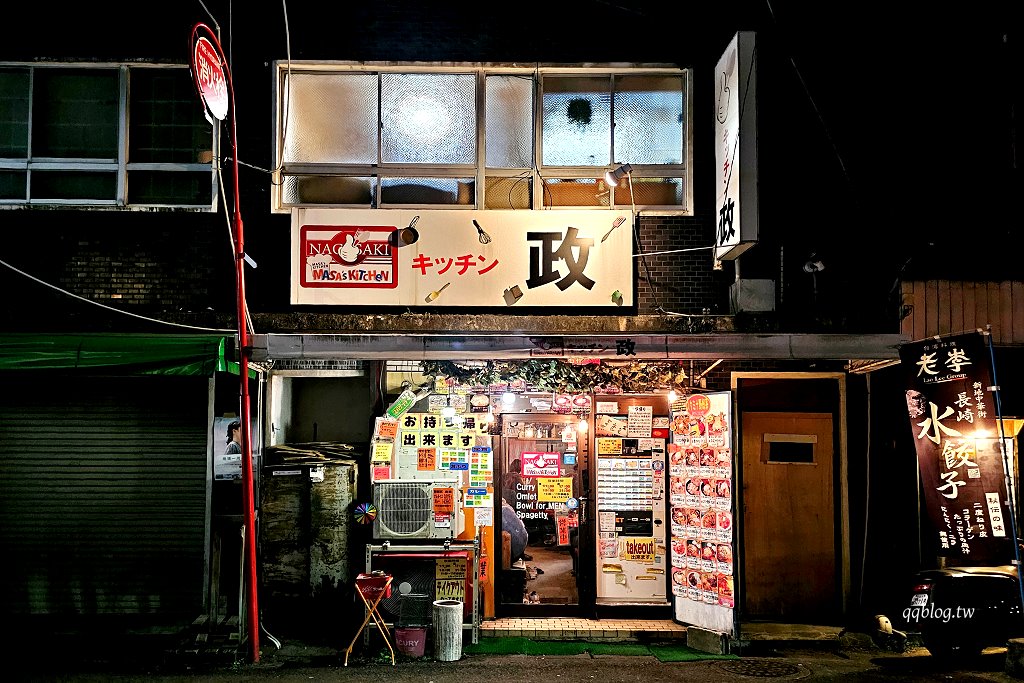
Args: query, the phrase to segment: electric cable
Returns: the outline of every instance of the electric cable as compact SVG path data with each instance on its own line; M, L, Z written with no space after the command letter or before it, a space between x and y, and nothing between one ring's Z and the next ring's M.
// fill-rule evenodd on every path
M146 321L165 325L202 331L223 332L234 332L230 329L203 327L165 321L122 310L78 295L46 282L0 259L0 264L16 273L65 295L110 311Z

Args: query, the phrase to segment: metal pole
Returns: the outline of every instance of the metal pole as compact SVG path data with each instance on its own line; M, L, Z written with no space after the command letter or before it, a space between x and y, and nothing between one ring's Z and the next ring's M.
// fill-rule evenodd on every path
M252 444L251 435L251 402L249 390L249 362L252 351L248 326L245 290L245 267L244 234L240 206L236 103L231 73L218 36L206 24L198 23L192 28L192 39L195 44L197 34L203 32L202 39L210 41L216 52L217 66L223 69L228 108L223 111L211 109L196 71L199 58L193 53L193 77L200 92L209 117L222 120L230 110L230 132L233 168L233 198L232 225L234 232L237 313L241 418L241 441L244 525L243 536L244 541L243 550L244 555L247 615L246 621L252 662L259 662L259 615L257 593L257 578Z
M1021 561L1020 545L1018 540L1015 502L1010 494L1010 479L1012 475L1007 457L1000 396L1000 389L996 372L996 366L991 331L991 325L986 325L985 334L989 350L992 375L992 390L995 400L997 420L999 427L998 439L1004 470L1004 486L1006 493L1012 537L1012 544L1014 552L1014 559L1013 563L1017 571L1018 579L1017 581L1022 610L1024 610L1024 584L1020 575Z
M243 496L246 534L247 596L247 620L251 650L251 658L254 663L259 662L259 619L257 589L255 517L251 428L251 402L249 388L249 359L252 352L252 346L249 338L245 289L245 260L243 223L240 211L239 184L239 172L234 94L232 85L231 90L232 130L231 139L233 160L234 212L236 277L239 356L240 395L242 416L241 433Z

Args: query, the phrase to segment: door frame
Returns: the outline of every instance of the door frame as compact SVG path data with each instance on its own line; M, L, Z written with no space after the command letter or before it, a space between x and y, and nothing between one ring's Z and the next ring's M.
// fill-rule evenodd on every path
M831 379L836 380L838 393L835 417L838 428L838 442L834 444L833 460L834 478L835 529L839 542L839 556L836 563L836 570L839 575L839 605L842 617L848 614L851 594L850 537L848 470L847 408L846 374L841 372L732 372L731 385L735 431L734 442L738 448L742 448L742 416L740 412L739 383L744 379L800 380ZM736 504L738 512L743 510L742 467L737 467L738 480L734 484L734 492L737 497ZM735 519L737 539L742 539L744 519L742 514L738 514ZM745 549L740 545L738 556L741 569L745 560ZM744 595L736 595L736 604L741 606ZM795 407L790 407L793 412L807 412ZM742 592L742 581L734 590ZM740 451L738 455L742 458L747 456Z
M502 601L497 585L502 579L502 546L501 537L502 525L501 512L502 484L505 474L505 419L515 417L538 423L562 424L579 422L579 416L543 412L533 413L512 409L497 416L498 431L496 454L494 465L495 487L494 527L496 555L494 565L495 587L494 600L495 616L500 617L526 617L531 618L554 617L594 617L594 585L596 580L592 572L583 568L596 566L596 544L584 540L594 535L592 511L593 497L590 491L584 488L588 484L593 487L593 454L590 446L592 419L587 418L588 430L577 437L577 466L586 465L580 471L581 491L576 494L580 502L577 538L577 602L568 604L537 604L527 605ZM589 582L589 587L583 585Z

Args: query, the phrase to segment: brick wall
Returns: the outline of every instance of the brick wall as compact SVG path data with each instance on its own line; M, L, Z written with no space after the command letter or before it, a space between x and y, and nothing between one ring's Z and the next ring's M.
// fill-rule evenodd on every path
M692 216L658 216L642 217L640 221L640 240L642 253L695 249L700 250L636 258L638 312L642 315L658 313L659 305L664 311L699 315L704 314L721 315L729 313L728 288L731 277L731 269L719 271L713 270L713 254L709 246L714 244L714 223L708 214Z
M54 288L125 312L156 317L161 313L218 311L226 314L234 311L234 270L222 217L184 213L160 215L137 212L62 212L43 210L10 212L7 217L10 228L3 260L24 274L6 268L0 269L0 285L11 294L0 318L7 329L24 330L60 327L79 329L135 329L140 325L131 318L85 303Z

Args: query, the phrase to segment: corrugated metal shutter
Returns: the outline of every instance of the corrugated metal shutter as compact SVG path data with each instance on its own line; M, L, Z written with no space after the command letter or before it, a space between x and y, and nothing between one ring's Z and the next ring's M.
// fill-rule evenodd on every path
M0 575L3 579L0 606L3 615L145 616L134 623L169 625L191 622L203 610L207 495L208 378L165 377L85 377L37 373L21 376L3 375L0 396Z

